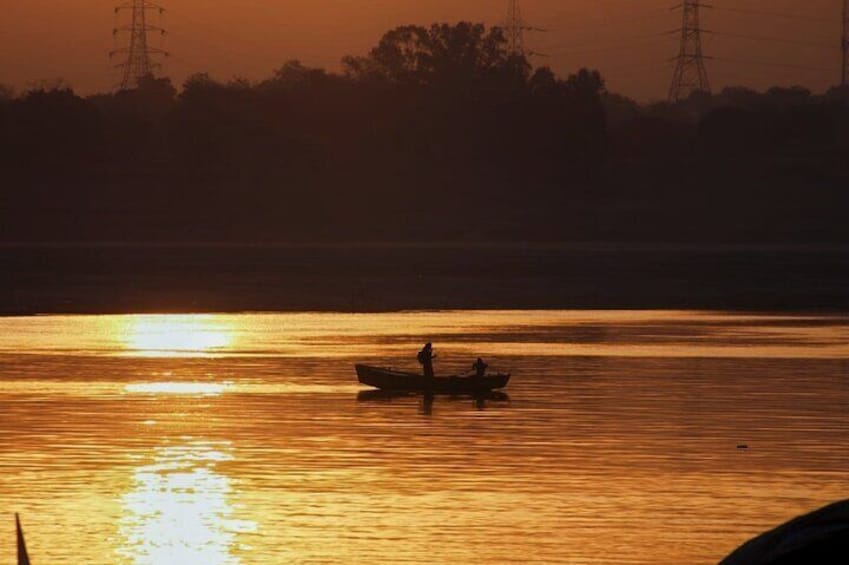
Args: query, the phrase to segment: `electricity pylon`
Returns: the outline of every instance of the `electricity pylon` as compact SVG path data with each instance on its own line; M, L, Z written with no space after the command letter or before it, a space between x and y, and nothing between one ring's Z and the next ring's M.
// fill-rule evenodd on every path
M505 27L508 43L509 52L514 55L519 55L524 54L524 22L521 14L521 10L519 0L508 0L508 8L507 19Z
M540 53L535 53L530 51L526 51L524 43L524 31L531 31L544 32L544 29L528 26L522 16L520 4L519 0L508 0L507 19L504 28L508 44L508 49L510 54L523 56L528 55L544 55Z
M688 98L693 92L698 91L710 92L710 86L704 62L705 57L702 51L701 34L704 30L700 26L700 18L699 11L700 7L710 7L697 0L683 0L683 4L675 7L682 9L683 15L680 49L669 93L669 100L673 102Z
M844 0L843 5L842 48L842 65L841 86L849 86L849 0Z
M145 0L130 0L114 8L116 15L127 10L131 14L129 24L113 28L113 37L125 33L129 35L127 45L110 52L110 58L120 54L126 55L126 59L116 66L123 69L123 74L120 86L122 90L136 88L141 78L152 75L154 70L162 66L152 60L155 55L169 56L166 51L148 46L148 33L157 32L161 35L165 35L165 30L159 26L147 25L147 11L156 11L161 16L165 11L164 7Z

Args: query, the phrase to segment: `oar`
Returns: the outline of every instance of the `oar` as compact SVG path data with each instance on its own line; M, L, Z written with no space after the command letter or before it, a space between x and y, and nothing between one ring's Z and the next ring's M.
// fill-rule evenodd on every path
M27 551L23 533L17 512L15 515L17 539L17 565L30 565L30 562Z

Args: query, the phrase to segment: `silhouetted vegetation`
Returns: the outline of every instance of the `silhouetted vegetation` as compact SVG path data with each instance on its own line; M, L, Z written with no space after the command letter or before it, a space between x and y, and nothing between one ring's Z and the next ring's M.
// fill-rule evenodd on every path
M607 91L600 73L582 68L564 79L509 52L502 31L464 22L456 25L406 26L389 31L366 56L345 57L342 72L334 73L289 61L263 82L219 81L203 73L189 77L178 91L168 79L147 78L138 89L82 98L62 84L16 94L0 87L0 146L4 180L0 194L0 238L6 241L87 241L481 240L486 239L789 242L846 242L849 234L849 91L836 89L819 96L800 88L774 88L764 93L731 87L714 96L698 93L682 103L642 105Z

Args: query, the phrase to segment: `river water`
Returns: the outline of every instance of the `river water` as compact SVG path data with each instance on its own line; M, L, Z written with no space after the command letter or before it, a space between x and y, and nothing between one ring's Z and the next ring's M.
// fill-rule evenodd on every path
M794 516L849 495L849 319L845 316L758 315L671 311L448 311L381 314L316 313L211 315L54 316L0 318L0 501L9 535L0 535L0 562L14 559L13 512L20 512L33 562L112 564L445 563L714 564L749 537ZM430 405L420 397L372 398L355 382L354 362L414 369L416 351L428 339L435 343L437 373L464 372L477 355L513 376L503 396L482 400L439 397Z

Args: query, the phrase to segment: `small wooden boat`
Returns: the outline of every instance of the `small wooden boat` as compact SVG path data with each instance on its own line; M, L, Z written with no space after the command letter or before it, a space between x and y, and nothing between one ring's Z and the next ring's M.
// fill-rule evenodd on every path
M356 371L360 383L386 391L428 392L436 394L479 394L506 387L510 378L510 374L496 374L480 376L452 376L428 378L421 374L356 364Z

